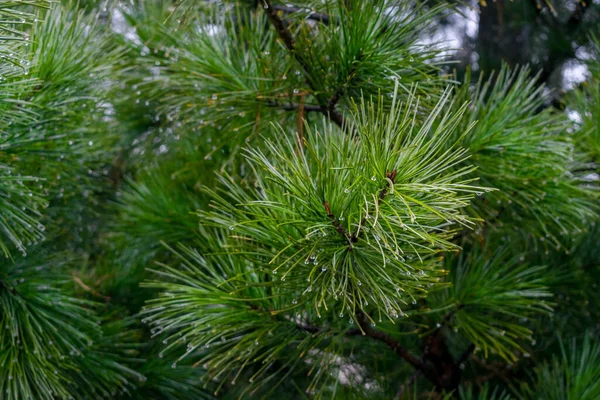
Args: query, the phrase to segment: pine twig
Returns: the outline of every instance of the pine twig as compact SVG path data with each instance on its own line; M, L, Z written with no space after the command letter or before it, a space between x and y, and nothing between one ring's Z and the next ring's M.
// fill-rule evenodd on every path
M328 202L324 200L324 206L327 216L331 221L332 224L338 233L348 241L349 247L349 251L352 251L353 246L352 244L357 240L353 240L352 235L348 235L347 231L345 229L334 215L331 210L331 208Z

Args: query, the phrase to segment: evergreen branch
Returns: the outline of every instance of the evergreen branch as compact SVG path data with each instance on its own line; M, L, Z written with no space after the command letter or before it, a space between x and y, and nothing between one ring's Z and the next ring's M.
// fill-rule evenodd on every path
M313 12L312 11L305 15L307 19L312 20L328 25L330 24L332 19L337 23L337 19L333 18L329 15L325 13ZM302 12L306 10L294 6L274 5L273 7L276 11L280 11L287 14L292 14Z
M286 47L305 72L306 79L309 86L312 90L322 108L322 113L330 118L332 121L346 132L350 134L350 126L341 113L334 108L337 102L335 94L330 102L322 96L314 83L312 67L306 61L299 53L296 48L296 43L294 38L289 29L288 22L280 17L277 10L270 0L263 0L264 8L268 18L275 29L278 35L283 41Z
M548 280L545 267L527 265L520 259L509 254L506 247L493 249L489 245L483 248L478 245L465 248L465 255L446 256L446 270L452 271L448 277L452 285L440 299L430 298L432 305L441 299L440 308L454 303L454 309L444 317L436 332L452 318L453 326L460 330L463 337L487 353L492 351L508 361L516 360L515 350L522 351L520 340L528 339L531 335L531 329L515 322L515 319L526 318L533 313L549 313L551 309L544 299L552 296L545 284Z

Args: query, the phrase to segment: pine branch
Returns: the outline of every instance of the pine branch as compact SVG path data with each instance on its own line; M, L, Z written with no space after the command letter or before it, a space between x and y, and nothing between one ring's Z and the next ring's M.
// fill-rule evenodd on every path
M319 90L314 83L312 67L306 61L296 50L296 42L289 29L288 22L280 17L277 10L270 0L263 0L265 12L269 20L284 43L286 47L305 72L306 79L309 86L312 90L322 108L322 113L327 116L337 125L349 134L350 125L347 122L344 117L339 111L335 110L335 106L337 102L335 94L332 100L328 101L323 95L319 94Z

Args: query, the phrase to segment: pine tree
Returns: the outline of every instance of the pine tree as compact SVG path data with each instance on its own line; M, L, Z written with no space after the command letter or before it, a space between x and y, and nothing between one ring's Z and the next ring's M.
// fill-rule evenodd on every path
M456 76L439 46L422 42L440 18L455 12L450 6L400 0L342 0L279 2L270 0L204 1L141 0L125 2L90 1L0 0L0 247L4 256L0 266L0 399L196 399L233 398L408 399L600 399L600 360L597 283L600 276L598 183L600 143L600 36L590 36L589 79L558 102L527 66Z

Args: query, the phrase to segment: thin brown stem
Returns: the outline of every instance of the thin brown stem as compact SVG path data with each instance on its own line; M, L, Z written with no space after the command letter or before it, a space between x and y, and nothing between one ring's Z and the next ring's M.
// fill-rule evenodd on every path
M339 221L332 212L331 208L328 202L324 200L324 206L326 213L327 217L331 220L332 225L341 236L348 242L349 246L349 251L352 251L353 245L352 235L348 235L347 231L345 229Z

